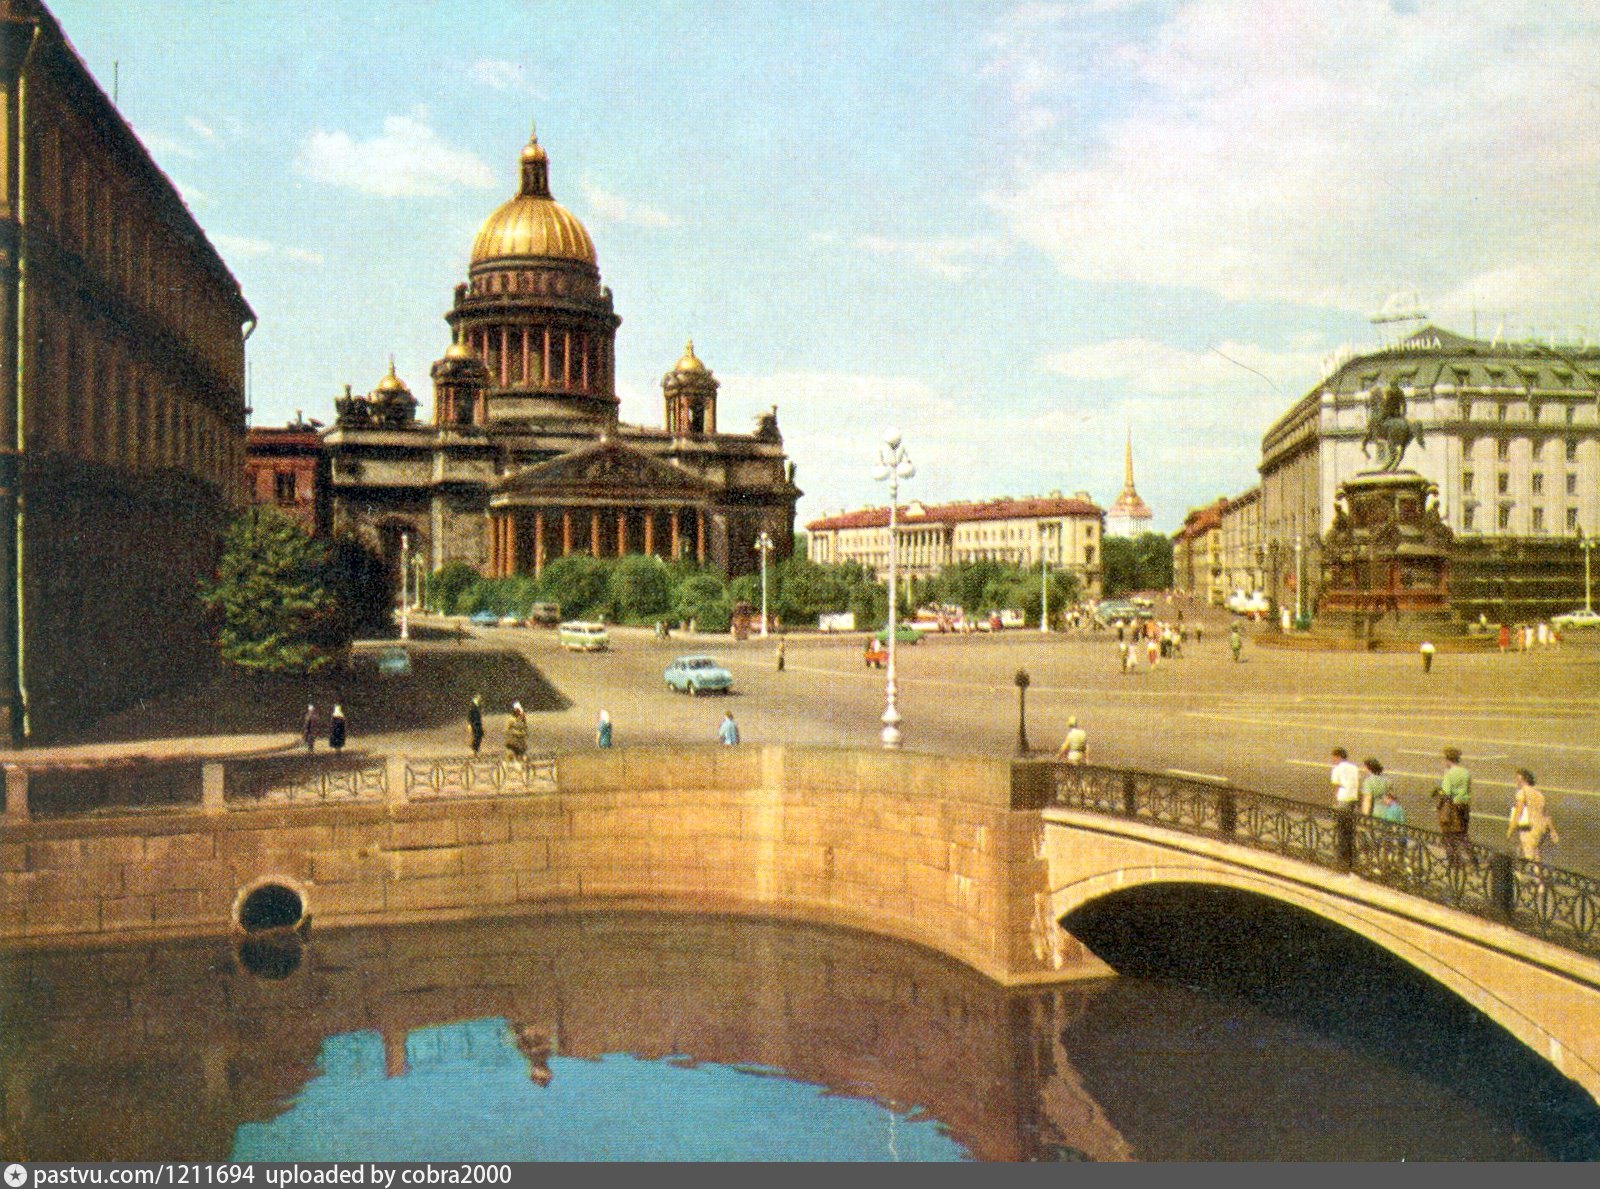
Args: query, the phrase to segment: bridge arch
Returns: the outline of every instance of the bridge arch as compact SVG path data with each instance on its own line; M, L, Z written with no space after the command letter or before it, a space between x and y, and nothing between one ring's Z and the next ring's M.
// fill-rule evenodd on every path
M1204 885L1255 895L1293 907L1360 936L1414 968L1506 1030L1522 1044L1600 1100L1600 963L1525 935L1349 875L1334 873L1289 858L1143 825L1060 812L1048 813L1040 846L1050 870L1049 915L1057 923L1092 902L1119 892L1158 885Z

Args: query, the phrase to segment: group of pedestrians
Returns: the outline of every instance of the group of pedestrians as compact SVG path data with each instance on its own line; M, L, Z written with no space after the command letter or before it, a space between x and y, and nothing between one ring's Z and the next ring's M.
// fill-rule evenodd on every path
M1498 646L1502 653L1514 649L1525 653L1538 648L1559 647L1561 642L1560 631L1547 621L1538 623L1514 625L1500 624L1498 628Z
M1330 755L1330 776L1336 811L1366 815L1397 825L1405 824L1405 812L1396 795L1393 783L1376 757L1368 757L1357 767L1343 747L1334 747ZM1474 776L1464 765L1461 750L1449 746L1442 751L1443 771L1431 794L1448 865L1453 868L1476 864L1469 842ZM1547 802L1531 771L1522 767L1515 772L1516 792L1508 817L1507 839L1516 838L1520 857L1533 864L1548 864L1550 848L1559 843L1559 837L1548 811Z
M336 753L340 753L346 744L348 736L347 720L341 704L335 704L325 725L316 704L308 704L302 727L302 739L308 754L314 754L317 740L325 735L330 748Z

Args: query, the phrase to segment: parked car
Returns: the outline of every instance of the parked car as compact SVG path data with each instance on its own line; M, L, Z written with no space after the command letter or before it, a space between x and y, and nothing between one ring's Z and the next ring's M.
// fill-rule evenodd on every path
M897 623L895 633L896 642L900 644L915 644L921 639L921 633L915 627L904 623ZM875 639L886 644L888 637L887 626L876 633Z
M380 649L377 656L377 669L381 676L401 676L409 674L412 668L409 652L406 648L399 646L391 646Z
M566 649L577 651L597 651L606 650L609 646L609 634L603 624L583 621L569 621L559 625L558 632L559 643Z
M1010 629L1018 629L1026 626L1026 619L1025 612L1020 609L1001 609L998 614L1001 626Z
M676 658L664 671L664 679L668 688L695 696L705 692L729 692L733 681L732 675L713 658L708 656L699 655Z
M1585 607L1552 617L1551 624L1559 630L1584 629L1600 629L1600 613Z
M469 623L478 627L491 627L498 626L501 618L492 610L484 609L472 613L469 617Z
M1226 599L1226 605L1229 610L1241 615L1263 615L1269 610L1269 601L1263 592L1247 592L1243 590L1236 590Z
M874 638L868 640L864 653L864 662L867 667L874 668L882 668L888 661L888 649L885 641Z
M508 614L500 618L499 625L505 627L513 627L522 626L523 619L515 614Z
M547 602L535 602L530 607L524 622L528 627L556 627L560 621L560 608L559 604Z

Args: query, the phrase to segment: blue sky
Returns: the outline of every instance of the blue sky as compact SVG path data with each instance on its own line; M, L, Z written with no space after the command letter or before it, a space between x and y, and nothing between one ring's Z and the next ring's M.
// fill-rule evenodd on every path
M1083 490L1107 506L1121 487L1123 435L1132 427L1138 487L1166 530L1191 506L1252 485L1262 431L1316 381L1330 352L1377 342L1367 317L1395 292L1415 292L1441 325L1481 333L1600 335L1600 9L1591 3L1399 0L1002 3L719 3L270 0L54 0L51 9L108 93L116 66L119 105L234 270L261 321L249 345L256 424L279 424L299 409L327 421L343 384L370 390L392 356L427 409L428 367L449 342L443 317L479 223L514 191L516 158L536 118L556 197L587 224L619 313L618 386L626 421L661 424L659 380L689 337L722 381L720 424L739 430L774 403L804 490L800 518L884 500L870 474L883 428L900 426L920 473L904 491L926 501Z

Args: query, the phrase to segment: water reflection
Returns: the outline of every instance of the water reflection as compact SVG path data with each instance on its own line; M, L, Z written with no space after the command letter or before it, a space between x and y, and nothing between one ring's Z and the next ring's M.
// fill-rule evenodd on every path
M1239 1002L1130 978L1043 992L1007 992L938 955L878 938L818 928L720 918L598 915L323 933L257 978L225 942L0 957L0 1151L25 1159L423 1158L944 1158L1015 1159L1530 1158L1545 1152L1501 1116L1434 1075ZM1561 1125L1598 1133L1594 1112Z

